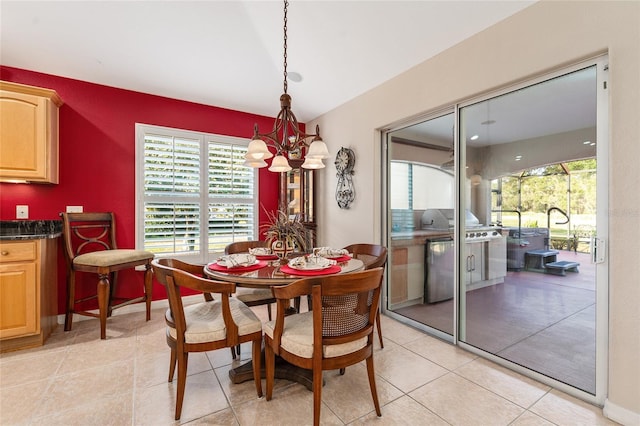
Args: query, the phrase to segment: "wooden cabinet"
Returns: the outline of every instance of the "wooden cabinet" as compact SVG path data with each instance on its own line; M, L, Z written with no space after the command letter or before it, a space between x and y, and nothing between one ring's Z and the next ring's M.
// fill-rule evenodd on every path
M0 81L0 181L8 181L50 183L58 183L58 109L63 103L55 91L21 84Z
M389 285L390 301L391 305L399 304L408 300L408 263L409 259L407 247L393 248L392 246L391 251L391 277Z
M57 239L40 239L36 240L0 241L0 351L2 352L42 345L55 327L57 322Z
M301 166L304 160L300 159L290 159L291 171L281 173L280 186L280 204L279 209L285 212L290 216L298 216L308 231L307 244L307 248L310 249L316 245L316 229L314 183L314 171L311 169L303 169Z
M39 328L39 319L37 315L39 308L39 294L36 277L37 263L37 241L29 241L28 242L0 244L0 338L6 338L18 336L35 334Z

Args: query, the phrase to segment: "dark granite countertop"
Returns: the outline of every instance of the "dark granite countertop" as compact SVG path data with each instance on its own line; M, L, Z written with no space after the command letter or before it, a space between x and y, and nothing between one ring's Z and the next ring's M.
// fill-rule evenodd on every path
M0 221L0 241L33 239L56 238L61 236L62 232L62 220L12 220L10 221Z

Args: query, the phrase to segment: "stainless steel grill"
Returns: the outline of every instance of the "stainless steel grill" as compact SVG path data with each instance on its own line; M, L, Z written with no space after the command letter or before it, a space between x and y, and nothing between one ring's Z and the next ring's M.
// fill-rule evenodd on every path
M501 228L490 226L483 226L474 214L467 210L465 216L465 240L468 242L478 241L479 242L502 238ZM426 209L421 218L421 228L424 230L437 230L441 231L445 230L453 232L455 221L455 213L454 209Z

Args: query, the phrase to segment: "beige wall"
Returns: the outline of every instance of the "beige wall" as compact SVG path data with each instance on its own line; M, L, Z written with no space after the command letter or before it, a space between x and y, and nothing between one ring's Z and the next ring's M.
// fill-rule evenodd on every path
M603 53L609 53L609 100L610 104L609 153L609 333L607 410L626 422L637 422L640 418L640 268L640 110L640 1L563 2L541 1L511 17L309 123L310 128L319 123L331 152L336 152L340 146L352 147L356 155L355 175L356 199L350 210L340 210L334 200L336 180L335 169L332 164L318 174L319 242L324 245L341 246L355 242L380 242L380 154L379 129L409 117L439 108Z

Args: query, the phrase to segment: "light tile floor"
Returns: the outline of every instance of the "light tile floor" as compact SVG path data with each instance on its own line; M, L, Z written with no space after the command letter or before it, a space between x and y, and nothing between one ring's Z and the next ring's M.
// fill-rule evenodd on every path
M176 383L167 383L169 352L164 336L163 307L152 311L152 321L146 323L141 312L116 315L108 320L106 340L100 341L97 320L76 321L71 332L63 332L61 324L42 348L3 354L0 358L0 425L168 425L172 424L271 425L300 425L312 423L312 393L300 385L282 380L277 380L272 401L257 398L253 383L230 384L228 370L250 359L250 345L243 345L240 361L232 362L230 351L224 350L190 355L184 406L180 422L173 421ZM383 316L382 323L385 349L376 348L374 356L382 418L376 417L369 391L366 370L362 364L349 368L343 377L336 371L325 372L321 424L343 425L347 424L510 425L595 425L616 424L603 417L601 409L574 398ZM266 318L266 308L254 308L262 318Z

